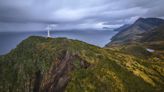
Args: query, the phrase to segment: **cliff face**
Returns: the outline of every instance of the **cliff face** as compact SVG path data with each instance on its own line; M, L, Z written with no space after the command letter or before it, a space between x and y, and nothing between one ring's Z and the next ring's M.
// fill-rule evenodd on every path
M156 56L152 53L147 55L150 59L139 57L134 56L136 55L131 55L127 53L123 52L123 50L119 48L101 48L91 45L79 41L62 38L55 38L57 39L32 36L22 42L18 45L16 49L14 49L6 55L0 57L0 92L65 92L63 91L70 92L82 92L86 91L91 92L110 92L108 91L117 92L137 91L146 92L150 92L159 91L159 92L163 90L164 82L164 72L163 68L164 66L163 59Z
M44 79L42 79L43 83L41 87L37 89L41 90L41 92L63 92L66 88L67 84L69 83L70 79L69 73L70 73L77 67L73 64L76 63L75 60L78 60L79 64L78 66L81 68L87 69L85 68L89 67L89 63L88 63L85 61L84 61L77 56L76 55L72 55L68 52L65 52L63 53L64 57L60 59L55 63L57 63L56 65L52 65L49 71L48 70L49 74L46 74L44 77ZM35 90L34 92L36 92Z

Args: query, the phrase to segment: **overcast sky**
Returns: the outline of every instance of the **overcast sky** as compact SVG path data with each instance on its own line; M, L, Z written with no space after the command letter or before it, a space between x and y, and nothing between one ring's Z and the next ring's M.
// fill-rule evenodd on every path
M127 23L131 23L135 21L137 18L142 17L158 17L163 18L164 16L164 11L163 13L164 5L164 0L0 0L0 31L29 31L44 30L47 25L50 24L57 24L56 29L99 29L103 27L106 27L115 28Z

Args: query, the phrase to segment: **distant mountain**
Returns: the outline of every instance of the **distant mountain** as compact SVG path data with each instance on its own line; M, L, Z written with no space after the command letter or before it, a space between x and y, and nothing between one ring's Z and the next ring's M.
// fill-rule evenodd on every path
M155 50L159 50L161 52L158 54L162 55L163 54L164 56L164 25L159 26L161 27L156 28L151 31L143 33L142 36L144 36L140 39L139 43L146 45L146 46Z
M115 31L122 31L128 29L130 26L130 24L126 24L114 30Z
M112 38L112 42L109 43L105 46L108 48L119 48L122 52L133 55L137 57L144 58L149 58L150 54L151 56L150 50L153 51L155 51L156 55L154 55L159 57L157 58L161 58L164 59L164 23L162 19L152 18L148 18L146 19L140 18L133 24L126 29L120 31L117 35Z
M162 92L164 89L164 72L163 70L164 64L161 59L156 57L153 53L148 52L145 48L141 47L135 46L129 50L129 47L117 48L100 48L80 41L63 38L49 38L34 36L32 36L27 39L23 41L14 49L6 55L0 57L0 92ZM143 54L150 58L141 57ZM129 52L122 52L126 50L127 48ZM136 50L143 53L136 53ZM135 53L134 54L128 54L130 53ZM134 55L138 55L137 57Z
M121 30L120 31L120 32L113 37L111 43L109 44L121 44L135 42L142 38L144 36L140 35L146 32L150 31L158 27L159 27L159 26L164 24L164 20L163 19L155 18L139 18L136 22L125 29Z
M141 42L153 42L160 41L164 41L164 25L161 25L161 26L154 29L152 31L146 32L143 34L142 33L143 37L143 39L142 37Z

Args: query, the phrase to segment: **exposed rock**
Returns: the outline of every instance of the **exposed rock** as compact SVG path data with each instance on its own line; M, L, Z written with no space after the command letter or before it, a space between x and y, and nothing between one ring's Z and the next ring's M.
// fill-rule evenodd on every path
M59 59L57 64L54 67L54 64L49 72L51 72L47 75L50 76L46 82L45 84L44 82L43 88L42 86L41 92L64 92L65 88L67 85L70 79L69 73L70 73L76 68L73 63L76 62L73 60L78 59L79 59L81 63L80 64L81 68L87 68L89 64L80 59L77 55L73 55L67 51L64 51L63 56L64 57Z

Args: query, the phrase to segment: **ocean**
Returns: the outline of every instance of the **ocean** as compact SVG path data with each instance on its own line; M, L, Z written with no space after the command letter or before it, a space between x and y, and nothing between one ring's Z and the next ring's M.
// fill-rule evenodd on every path
M85 30L80 30L76 31L72 30L72 31L70 30L66 31L68 30L63 31L64 30L60 31L52 31L51 33L51 37L55 38L60 37L65 37L69 39L74 39L86 42L87 43L101 47L103 47L108 43L110 42L112 37L117 33L116 31L108 30L93 30L89 31ZM47 36L47 32L45 31L41 31L37 32L0 32L0 55L3 55L9 52L13 49L23 40L29 37L30 36L41 36L45 37Z

